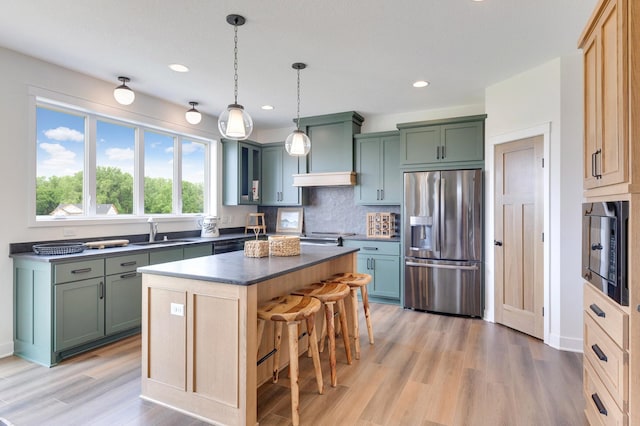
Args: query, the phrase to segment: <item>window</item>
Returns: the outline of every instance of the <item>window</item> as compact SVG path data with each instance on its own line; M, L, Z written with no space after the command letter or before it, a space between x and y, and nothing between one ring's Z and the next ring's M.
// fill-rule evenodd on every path
M205 177L210 175L208 159L211 151L211 142L145 125L104 117L94 113L62 107L39 100L36 107L36 220L58 219L70 216L77 218L101 218L127 215L129 217L147 214L204 214L209 188L208 181Z

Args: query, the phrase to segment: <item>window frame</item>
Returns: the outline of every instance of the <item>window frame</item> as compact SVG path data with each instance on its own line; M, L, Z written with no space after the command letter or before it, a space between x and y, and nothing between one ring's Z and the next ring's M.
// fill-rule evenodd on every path
M213 168L217 167L217 154L219 142L208 135L198 134L191 129L172 123L154 119L127 111L52 92L39 88L30 87L28 119L29 125L29 163L27 169L27 189L29 196L29 227L48 226L92 225L115 223L138 223L146 221L151 216L161 218L162 221L183 221L207 215L215 215L214 199L217 183L212 181ZM52 216L36 215L36 179L38 170L37 157L37 110L41 107L85 117L85 128L83 184L83 210L86 214L79 216ZM101 121L134 128L134 164L133 213L110 216L96 214L96 203L97 121ZM144 214L144 135L145 130L173 137L172 214ZM202 143L205 149L204 158L204 204L202 213L182 213L182 141Z

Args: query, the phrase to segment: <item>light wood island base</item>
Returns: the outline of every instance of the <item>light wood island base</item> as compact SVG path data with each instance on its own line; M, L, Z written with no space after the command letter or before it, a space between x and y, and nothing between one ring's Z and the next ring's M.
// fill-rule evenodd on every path
M143 274L142 321L142 370L141 397L214 424L237 425L257 425L257 386L271 379L271 363L268 361L256 367L257 359L273 349L273 327L266 327L261 347L257 348L257 306L263 302L340 272L355 271L356 262L355 251L335 247L327 260L318 262L256 283L245 285L199 279L187 278L185 273L171 274L153 267L140 268ZM180 270L195 268L207 259L219 261L225 256L238 262L269 262L269 258L247 260L238 258L239 252L169 263L178 265ZM280 359L281 368L289 363L288 348L283 344ZM299 346L301 352L308 347L304 338Z

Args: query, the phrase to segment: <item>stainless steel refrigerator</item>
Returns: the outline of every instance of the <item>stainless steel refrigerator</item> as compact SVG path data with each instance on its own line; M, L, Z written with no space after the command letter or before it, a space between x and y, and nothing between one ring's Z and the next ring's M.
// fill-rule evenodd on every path
M404 217L405 307L427 311L481 317L483 306L482 230L483 180L482 169L420 172L408 172L404 174Z

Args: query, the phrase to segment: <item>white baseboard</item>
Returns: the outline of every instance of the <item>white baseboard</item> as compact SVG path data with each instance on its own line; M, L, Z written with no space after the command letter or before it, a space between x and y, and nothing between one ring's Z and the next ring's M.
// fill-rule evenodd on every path
M14 352L14 348L13 341L8 342L0 343L0 358L2 358L7 357L13 355Z
M559 335L555 334L550 334L548 344L552 347L556 349L573 352L582 353L583 351L583 339L563 337Z

